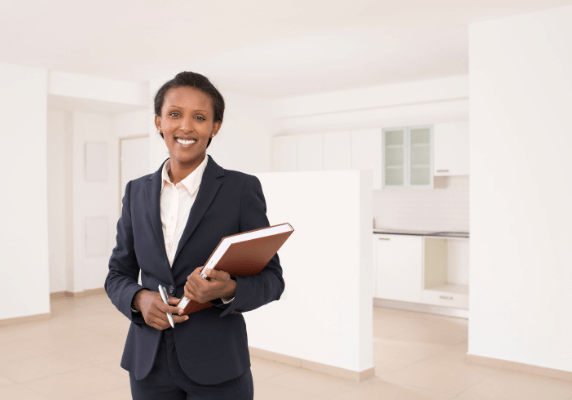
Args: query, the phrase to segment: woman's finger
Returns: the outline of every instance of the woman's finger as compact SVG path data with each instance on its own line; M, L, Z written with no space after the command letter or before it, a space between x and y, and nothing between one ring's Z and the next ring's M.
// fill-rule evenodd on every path
M189 316L187 315L181 316L177 315L173 315L173 319L174 323L180 323L185 321L189 319Z

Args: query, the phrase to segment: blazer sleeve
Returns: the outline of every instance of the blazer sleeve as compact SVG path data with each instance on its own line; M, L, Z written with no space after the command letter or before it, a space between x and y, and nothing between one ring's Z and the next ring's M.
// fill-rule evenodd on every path
M218 299L212 301L217 308L225 310L218 317L223 317L232 311L245 312L253 310L280 298L285 286L278 254L275 254L262 271L258 275L241 277L232 277L236 282L235 298L230 304L224 304ZM267 207L261 184L257 176L249 175L242 191L240 203L240 231L242 232L270 226L266 213Z
M140 269L135 256L132 223L130 211L130 196L131 180L126 186L125 194L123 198L122 213L117 225L116 245L112 252L109 262L109 271L104 284L104 287L108 296L117 309L133 322L137 324L145 324L145 321L140 312L136 313L132 311L132 302L135 295L138 291L146 288L138 284L138 278Z

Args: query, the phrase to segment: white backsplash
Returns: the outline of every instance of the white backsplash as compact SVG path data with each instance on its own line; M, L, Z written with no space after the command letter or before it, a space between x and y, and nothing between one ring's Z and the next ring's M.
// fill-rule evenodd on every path
M373 212L375 220L376 228L384 228L414 230L451 231L470 232L469 225L469 176L455 176L451 177L435 177L434 189L386 189L373 191Z

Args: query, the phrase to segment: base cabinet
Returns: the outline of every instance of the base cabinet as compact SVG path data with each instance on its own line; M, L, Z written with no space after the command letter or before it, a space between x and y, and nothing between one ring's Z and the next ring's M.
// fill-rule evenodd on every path
M469 289L468 285L449 283L448 276L448 246L450 239L409 235L373 234L374 286L373 293L376 298L455 308L468 310L469 300ZM452 239L456 240L468 240L466 239Z
M394 235L384 234L375 234L375 247L376 285L375 293L376 297L380 298L411 302L421 302L422 272L422 249L423 245L421 236Z

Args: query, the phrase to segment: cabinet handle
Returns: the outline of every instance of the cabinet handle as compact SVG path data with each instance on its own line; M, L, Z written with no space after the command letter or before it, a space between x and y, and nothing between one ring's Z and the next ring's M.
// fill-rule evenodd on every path
M380 237L380 238L377 239L379 240L390 240L390 238L384 238Z
M452 300L453 298L452 296L448 296L440 295L439 297L443 299L448 299Z
M447 170L438 170L436 171L437 173L442 172L449 172L448 168Z

